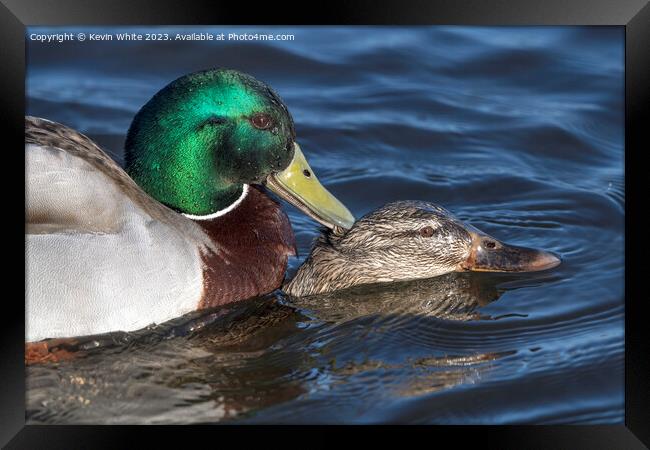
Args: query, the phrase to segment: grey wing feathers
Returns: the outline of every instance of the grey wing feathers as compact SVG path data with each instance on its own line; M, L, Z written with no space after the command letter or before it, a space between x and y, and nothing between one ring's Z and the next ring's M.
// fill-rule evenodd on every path
M131 203L152 220L160 221L172 226L182 233L202 246L217 251L213 243L197 224L153 199L136 184L123 169L88 137L64 125L37 117L25 116L26 175L26 218L27 232L44 233L69 229L80 232L114 232L118 225L121 205Z

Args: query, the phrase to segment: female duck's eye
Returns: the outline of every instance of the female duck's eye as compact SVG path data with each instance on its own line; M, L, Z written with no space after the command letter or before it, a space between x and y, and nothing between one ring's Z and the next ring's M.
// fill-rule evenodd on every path
M273 121L270 115L263 113L259 113L252 116L251 121L254 127L260 129L264 130L268 129L273 125Z
M433 236L434 232L433 228L430 226L426 226L420 230L420 235L423 237L429 237Z

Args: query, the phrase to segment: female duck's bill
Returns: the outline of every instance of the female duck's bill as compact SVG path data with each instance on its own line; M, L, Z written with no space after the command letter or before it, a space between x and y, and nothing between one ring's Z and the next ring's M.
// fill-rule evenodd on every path
M288 167L283 171L269 175L267 179L267 186L275 193L317 221L329 228L333 229L337 227L348 229L354 224L355 218L351 213L341 202L322 186L309 165L298 144L294 142L294 156Z
M493 272L529 272L550 269L560 264L560 259L550 252L505 244L474 228L461 222L443 208L428 202L414 201L401 201L388 204L364 216L347 231L327 231L318 239L311 253L294 278L284 286L284 291L293 296L303 296L329 292L362 284L391 282L430 278L452 272L476 271Z
M545 270L553 268L560 264L560 259L551 253L542 250L505 244L480 231L468 225L468 232L471 238L471 245L468 258L459 265L457 271L507 272L532 272Z

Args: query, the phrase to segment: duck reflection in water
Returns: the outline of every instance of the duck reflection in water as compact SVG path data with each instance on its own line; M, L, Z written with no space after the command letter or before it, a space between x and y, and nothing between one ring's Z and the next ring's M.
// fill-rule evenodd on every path
M363 284L342 290L302 297L289 297L294 305L304 310L311 312L319 319L325 321L336 321L349 320L357 317L378 316L384 321L391 317L396 321L400 316L409 315L427 316L442 319L462 321L477 320L488 317L479 315L476 309L497 300L501 294L497 288L497 279L473 274L450 273L434 278L388 283Z

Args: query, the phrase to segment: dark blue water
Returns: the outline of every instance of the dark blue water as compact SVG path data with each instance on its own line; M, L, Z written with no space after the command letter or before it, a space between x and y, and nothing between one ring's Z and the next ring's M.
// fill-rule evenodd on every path
M101 349L75 361L28 368L27 418L30 423L197 423L221 421L276 423L402 422L415 423L623 423L624 402L624 163L623 106L624 44L622 27L581 27L473 28L469 27L245 28L217 27L189 31L294 33L293 42L70 42L44 44L28 40L28 113L67 124L94 138L120 162L125 133L135 112L159 89L182 74L219 65L247 72L275 87L294 116L299 142L321 181L359 217L386 202L401 199L421 199L442 204L467 222L507 242L546 249L561 255L564 264L549 272L525 275L452 275L414 285L401 285L303 303L291 301L279 293L218 310L219 319L199 331L187 333L187 326L162 327L151 335ZM319 227L311 220L285 204L296 234L301 258L291 260L290 276L306 256ZM115 33L117 29L57 29ZM27 32L52 32L56 29L32 28Z

